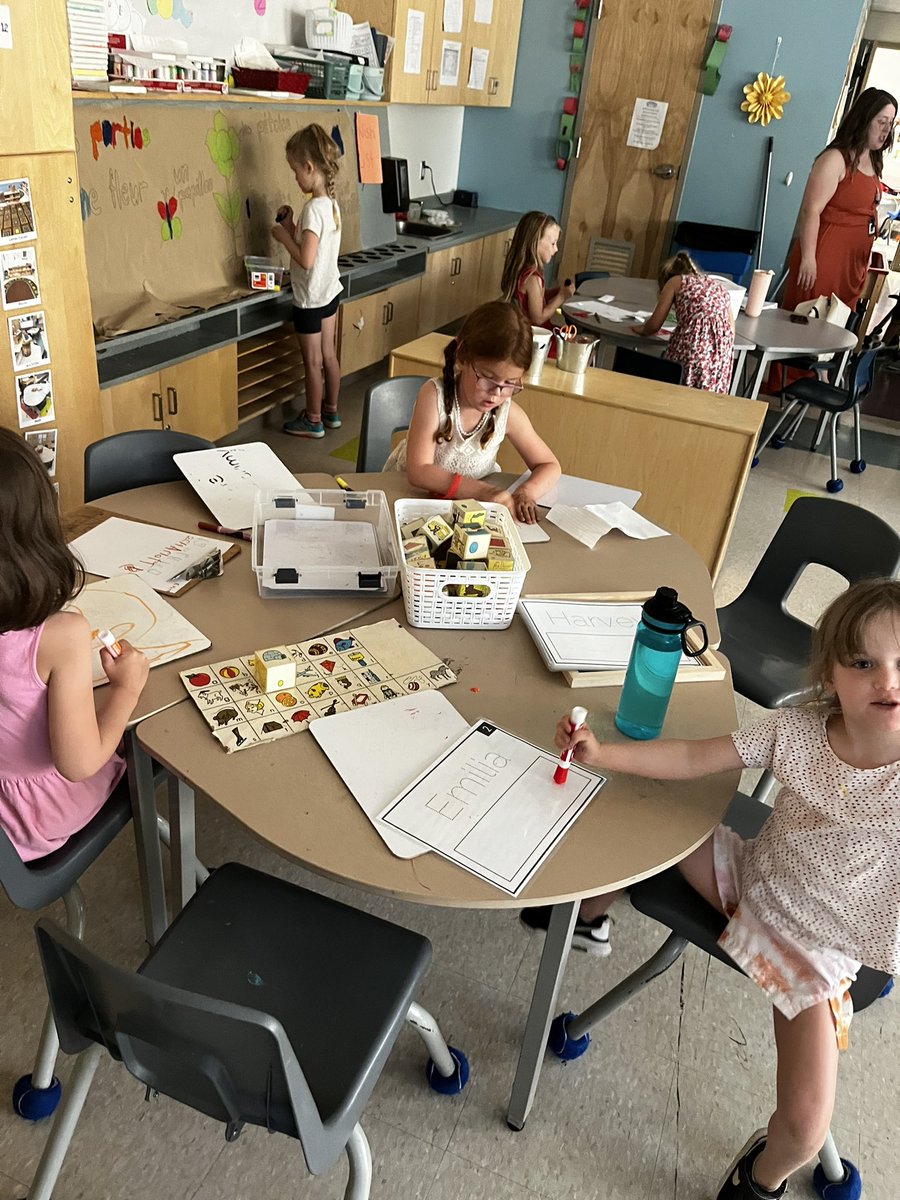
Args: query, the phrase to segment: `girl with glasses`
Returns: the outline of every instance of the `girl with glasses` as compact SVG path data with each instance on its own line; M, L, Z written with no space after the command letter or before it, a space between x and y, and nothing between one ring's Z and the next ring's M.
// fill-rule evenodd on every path
M392 451L384 470L405 470L410 484L443 499L466 498L504 504L519 522L534 523L537 519L536 502L558 482L562 470L558 461L513 397L523 389L522 378L532 359L532 336L530 324L519 308L503 301L493 301L474 310L466 319L458 335L447 344L442 378L427 381L419 391L406 439ZM495 457L504 438L508 438L532 473L513 493L484 480L499 469Z

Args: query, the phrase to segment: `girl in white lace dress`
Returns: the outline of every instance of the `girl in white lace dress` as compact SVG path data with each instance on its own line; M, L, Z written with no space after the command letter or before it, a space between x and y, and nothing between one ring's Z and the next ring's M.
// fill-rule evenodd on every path
M518 307L501 300L480 306L467 317L459 334L447 344L442 378L427 381L419 391L406 439L391 453L384 470L405 470L410 484L443 499L467 498L504 504L520 522L534 523L537 519L536 501L559 481L561 470L557 459L512 397L523 389L522 377L531 362L532 336L530 324ZM506 436L532 473L513 493L483 480L499 469L495 455Z

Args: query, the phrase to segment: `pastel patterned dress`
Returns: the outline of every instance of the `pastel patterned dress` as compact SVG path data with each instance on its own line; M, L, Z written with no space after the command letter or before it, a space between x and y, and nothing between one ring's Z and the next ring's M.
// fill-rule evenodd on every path
M683 275L675 300L676 325L663 357L683 365L683 385L717 393L727 394L731 384L733 363L734 329L728 292L718 280L704 275Z

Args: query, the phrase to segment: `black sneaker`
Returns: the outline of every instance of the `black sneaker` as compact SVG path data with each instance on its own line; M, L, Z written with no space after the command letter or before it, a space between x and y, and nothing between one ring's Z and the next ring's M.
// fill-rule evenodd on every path
M572 947L599 957L607 957L611 952L609 939L610 919L606 913L590 922L584 921L579 916L576 920L571 943ZM521 910L519 916L520 920L527 928L547 932L552 906L544 905L531 907Z
M768 1130L759 1129L748 1141L734 1160L717 1194L717 1200L776 1200L784 1195L787 1184L786 1180L776 1191L765 1190L752 1179L753 1163L765 1145Z

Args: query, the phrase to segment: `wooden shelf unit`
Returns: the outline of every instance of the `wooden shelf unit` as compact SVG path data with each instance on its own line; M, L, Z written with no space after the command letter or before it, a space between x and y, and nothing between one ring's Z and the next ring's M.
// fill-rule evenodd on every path
M241 341L237 348L238 424L241 425L295 398L303 390L304 376L302 360L294 331L290 324L286 323L281 327Z

